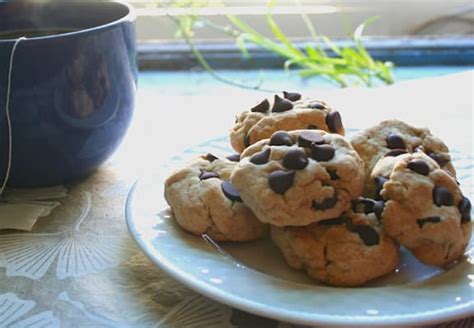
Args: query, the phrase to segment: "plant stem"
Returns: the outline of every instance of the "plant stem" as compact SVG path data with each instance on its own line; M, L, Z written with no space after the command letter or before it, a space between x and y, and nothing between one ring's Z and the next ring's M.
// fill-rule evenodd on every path
M249 89L272 93L278 92L278 91L267 89L262 88L261 85L263 81L261 80L255 85L250 85L237 82L233 80L230 80L220 75L211 67L207 61L196 47L189 35L186 32L181 25L180 21L174 17L170 15L167 16L176 23L182 34L182 36L196 58L198 62L204 69L210 75L217 80L226 84L227 84L245 89Z

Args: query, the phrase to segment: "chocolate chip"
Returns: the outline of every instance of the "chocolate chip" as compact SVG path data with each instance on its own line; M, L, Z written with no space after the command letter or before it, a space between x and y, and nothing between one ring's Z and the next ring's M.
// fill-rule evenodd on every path
M324 210L332 208L335 206L338 200L337 194L334 194L332 197L324 199L322 202L319 202L313 201L312 204L313 209L318 210Z
M369 226L365 225L356 225L352 227L351 231L357 233L366 246L371 246L379 244L379 236L376 230Z
M311 124L307 126L307 129L311 129L310 130L314 129L318 129L319 128L315 125Z
M265 99L257 105L255 107L251 108L251 112L254 112L265 113L269 110L270 106L269 100Z
M278 131L274 133L273 133L270 139L270 143L268 143L272 146L279 146L283 145L290 146L294 144L294 142L290 134L285 131Z
M471 204L470 200L466 197L463 196L463 197L458 207L461 215L461 223L463 223L471 221Z
M334 181L334 180L338 180L340 178L337 173L336 169L332 169L326 168L327 171L330 176L330 179Z
M440 167L444 167L449 161L450 160L445 158L440 154L435 152L431 152L427 155L437 162Z
M272 112L277 113L279 113L287 111L292 109L293 108L293 104L288 100L282 98L277 95L275 95L274 99L274 103L272 108Z
M367 198L359 198L353 205L353 211L357 213L362 213L367 214L373 212L374 210L375 201L371 199Z
M206 160L210 162L214 162L213 161L218 159L219 158L214 155L210 153L208 153L205 157Z
M293 185L295 172L291 171L290 171L276 170L278 171L273 171L269 176L269 183L270 187L275 193L280 194L284 194Z
M385 157L395 157L400 155L408 153L407 152L407 150L403 149L391 149L387 154L386 152Z
M199 179L202 180L206 180L212 178L219 178L219 175L216 173L215 172L201 171L200 176L199 174Z
M259 165L266 164L268 161L270 156L271 150L272 149L268 148L256 154L255 154L250 158L250 162L254 164Z
M406 149L406 146L404 140L399 135L394 133L390 133L387 137L386 140L388 148L393 149Z
M345 217L341 217L339 218L327 219L319 221L318 224L319 225L325 225L323 226L332 225L338 225L343 224L345 223L347 219Z
M245 135L244 138L243 142L244 144L245 149L246 147L250 146L250 139L249 135Z
M430 169L427 163L422 160L413 160L408 163L407 168L419 174L427 176L430 172Z
M308 158L304 152L298 149L292 149L284 156L283 161L282 163L285 168L292 170L299 170L303 169L307 166L308 162Z
M375 184L376 188L374 198L376 200L380 200L381 198L381 197L380 193L383 188L383 186L388 180L388 179L382 176L378 176L376 177L375 178Z
M439 223L441 220L439 216L432 216L434 217L429 217L421 219L417 219L417 223L419 227L420 228L421 228L427 223Z
M320 132L312 131L302 131L299 133L298 140L298 145L301 147L310 147L312 143L317 144L324 144L324 140L323 136Z
M338 133L343 127L341 116L339 112L338 111L334 111L329 113L326 117L326 123L328 127L330 132L334 133Z
M233 154L226 157L229 160L235 162L239 162L240 160L240 154L236 153L237 154Z
M454 204L454 200L453 196L449 190L443 187L439 186L433 189L433 193L432 195L434 203L438 206L453 206Z
M223 181L221 185L221 188L225 196L229 199L233 201L240 202L242 202L242 200L240 196L240 194L237 190L231 183L227 181Z
M382 220L382 215L385 205L384 201L378 200L380 201L375 201L374 208L373 206L374 213L379 222Z
M326 107L325 105L319 102L313 102L309 104L308 107L312 109L325 109Z
M291 101L297 101L301 99L301 94L293 92L289 92L283 91L284 98L285 98Z
M317 161L328 161L332 159L335 155L335 150L332 146L328 145L318 145L313 143L311 146L311 155L310 153L311 158Z

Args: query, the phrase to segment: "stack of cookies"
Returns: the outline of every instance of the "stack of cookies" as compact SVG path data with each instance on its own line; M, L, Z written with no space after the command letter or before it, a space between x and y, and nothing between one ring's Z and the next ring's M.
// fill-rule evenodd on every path
M442 266L452 262L463 254L471 233L471 202L460 192L447 146L427 130L414 128L400 121L385 121L376 126L360 132L349 141L345 137L340 113L332 110L325 102L303 99L299 93L283 92L283 96L275 95L273 101L265 100L238 116L230 135L231 145L238 153L220 159L211 154L203 155L171 175L165 182L165 196L179 225L186 230L197 235L205 234L217 241L250 241L267 236L268 232L290 266L296 269L304 269L311 277L328 284L338 286L357 286L394 271L399 262L399 245L403 245L425 264Z

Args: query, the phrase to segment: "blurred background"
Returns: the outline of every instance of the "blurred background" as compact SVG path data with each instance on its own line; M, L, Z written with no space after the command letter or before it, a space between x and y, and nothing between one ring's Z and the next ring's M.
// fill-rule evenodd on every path
M427 1L423 0L399 1L374 0L370 1L348 0L278 0L275 4L272 11L287 36L294 38L308 38L308 33L304 23L301 18L301 13L305 13L316 27L318 32L333 38L345 38L350 30L369 17L380 16L379 22L367 28L367 35L399 37L404 36L421 36L440 35L444 36L465 35L472 35L474 31L474 5L472 1ZM221 25L227 22L225 15L236 15L256 29L269 36L271 32L263 19L268 12L268 0L222 0L218 1L168 0L145 1L137 0L127 1L137 8L138 20L138 34L141 40L173 40L176 28L172 21L167 19L167 15L179 15L194 14L203 16L214 23ZM203 26L195 36L203 40L223 40L230 39L210 27Z
M301 75L305 77L320 75L311 65L315 63L334 70L334 65L324 66L313 54L322 49L324 56L343 58L346 62L345 70L360 70L352 64L364 59L364 49L377 61L392 63L396 66L470 66L474 64L474 3L470 1L428 1L424 0L406 1L312 0L148 0L128 0L136 9L139 46L139 61L141 69L186 70L205 67L199 59L200 54L211 69L229 69L244 70L289 68L306 69ZM354 41L365 48L356 55L350 49L339 55L333 46L354 48ZM362 67L376 76L380 70L391 69L386 65L374 69L369 59ZM307 58L303 58L286 53L301 50ZM393 80L388 70L382 80L389 83ZM358 30L359 24L364 24L363 28ZM308 46L316 51L308 50Z

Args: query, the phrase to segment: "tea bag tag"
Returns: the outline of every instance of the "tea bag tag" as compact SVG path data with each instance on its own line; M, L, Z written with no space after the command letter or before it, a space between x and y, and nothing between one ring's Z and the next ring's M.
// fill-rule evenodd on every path
M10 102L11 86L14 58L15 53L18 46L21 41L26 40L26 37L19 37L15 42L13 46L11 51L9 65L8 69L7 84L6 96L5 111L7 123L8 139L8 158L6 171L4 175L4 179L0 188L0 195L1 197L7 184L9 179L10 175L12 160L12 129L9 105L10 107Z

